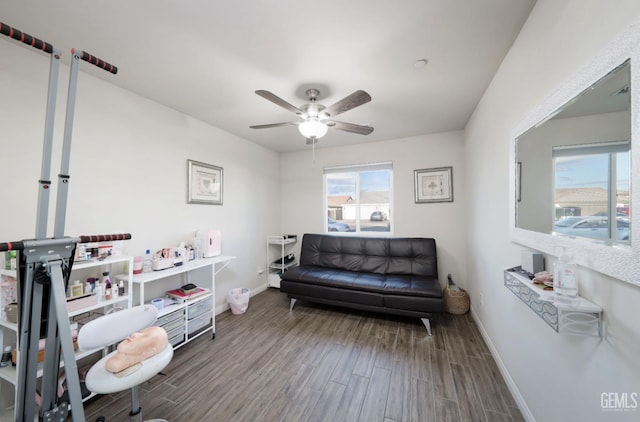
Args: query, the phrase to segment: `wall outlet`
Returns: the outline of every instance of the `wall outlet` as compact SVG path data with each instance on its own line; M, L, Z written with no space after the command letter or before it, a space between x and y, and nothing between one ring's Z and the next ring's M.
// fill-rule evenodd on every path
M481 306L484 305L484 297L483 293L480 293L479 296L479 301Z

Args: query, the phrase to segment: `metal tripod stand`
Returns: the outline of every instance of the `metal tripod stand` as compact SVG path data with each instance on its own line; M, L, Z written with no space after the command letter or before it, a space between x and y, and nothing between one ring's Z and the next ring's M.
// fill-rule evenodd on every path
M129 234L82 236L74 238L64 236L69 180L69 164L78 72L80 60L84 60L112 73L117 73L117 68L83 51L71 50L72 55L61 165L54 226L54 238L46 238L49 204L51 156L60 51L50 44L0 22L0 33L51 55L46 113L41 175L39 184L35 239L14 242L0 243L0 252L11 250L20 251L19 266L19 335L16 402L15 416L17 421L33 421L35 417L35 402L38 373L38 352L41 335L46 335L46 342L42 375L39 421L65 421L70 409L74 422L85 421L79 379L71 335L65 293L71 271L76 245L89 242L131 239ZM61 363L65 364L69 402L58 403L56 392Z

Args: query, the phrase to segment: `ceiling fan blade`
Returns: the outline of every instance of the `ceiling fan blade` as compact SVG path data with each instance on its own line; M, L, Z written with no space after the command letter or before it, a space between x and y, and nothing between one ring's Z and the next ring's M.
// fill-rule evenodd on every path
M332 117L338 115L370 101L371 101L371 96L363 90L358 90L332 105L324 110Z
M374 130L373 127L354 124L350 123L334 121L326 121L327 125L332 128L344 131L365 135L371 134Z
M269 91L263 90L256 90L255 93L260 96L289 111L291 111L297 114L305 114L301 110L279 97Z
M283 122L279 123L274 123L270 124L256 125L250 126L250 128L255 129L263 129L268 128L281 127L291 125L297 125L300 123L296 122Z

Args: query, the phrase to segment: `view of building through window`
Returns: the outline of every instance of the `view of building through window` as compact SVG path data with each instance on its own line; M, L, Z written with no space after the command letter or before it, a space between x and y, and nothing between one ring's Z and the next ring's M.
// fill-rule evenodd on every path
M555 215L554 232L575 236L617 241L624 243L630 240L630 158L628 142L587 146L565 147L554 151L554 191Z
M391 232L392 172L391 162L382 164L377 164L325 169L324 179L325 193L325 202L327 210L327 222L326 231L333 232L365 232L369 231L384 232Z

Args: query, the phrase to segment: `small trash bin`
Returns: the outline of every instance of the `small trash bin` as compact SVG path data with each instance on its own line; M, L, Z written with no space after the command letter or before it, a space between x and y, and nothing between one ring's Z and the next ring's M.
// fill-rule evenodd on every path
M245 313L248 308L250 296L250 290L247 288L235 288L228 292L227 300L230 306L233 315L239 315Z

